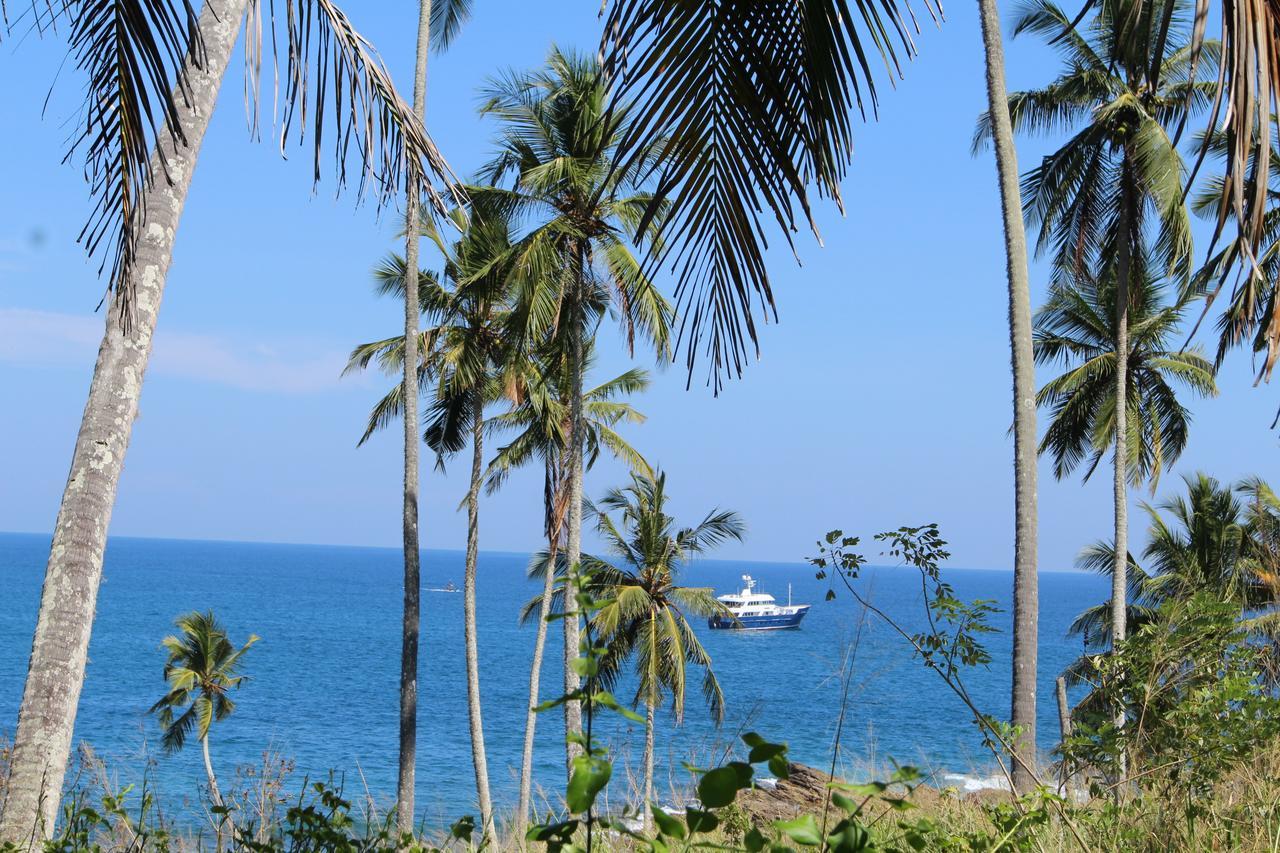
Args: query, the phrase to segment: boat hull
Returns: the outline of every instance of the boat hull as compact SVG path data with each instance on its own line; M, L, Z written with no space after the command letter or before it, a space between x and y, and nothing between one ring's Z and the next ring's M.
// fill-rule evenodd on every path
M713 629L742 630L778 630L798 628L808 611L808 607L799 608L793 613L761 615L745 615L734 618L718 615L708 618L708 626Z

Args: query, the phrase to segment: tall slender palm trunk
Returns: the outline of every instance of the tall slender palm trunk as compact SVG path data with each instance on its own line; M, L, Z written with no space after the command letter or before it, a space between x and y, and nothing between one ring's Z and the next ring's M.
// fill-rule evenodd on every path
M483 730L476 622L476 580L479 538L478 528L479 496L483 473L483 401L478 401L473 424L473 455L470 486L467 497L468 519L468 533L464 575L464 634L468 713L478 803L484 837L492 842L495 838L494 824Z
M523 839L532 799L532 769L537 716L536 708L540 700L540 678L553 591L560 533L561 521L557 513L558 495L552 472L552 462L547 462L544 478L544 493L548 559L544 580L529 680L529 695L527 707L514 838Z
M651 696L646 701L646 716L645 743L643 761L643 797L642 814L643 828L646 832L650 828L652 820L654 767L654 756L655 702Z
M574 665L579 654L580 630L576 598L577 588L572 578L576 574L581 557L581 541L583 510L583 473L585 430L583 410L584 356L583 326L575 320L581 316L585 286L585 252L579 246L577 262L578 267L572 304L575 319L570 350L571 371L569 445L567 462L568 504L566 558L570 574L566 584L564 602L564 688L567 695L579 689L580 681ZM581 747L569 740L570 736L581 734L582 728L581 704L576 701L564 702L566 737L566 766L570 769L574 758L581 753Z
M1034 785L1038 611L1037 542L1037 465L1035 384L1029 275L1016 154L1009 111L999 17L995 0L978 0L985 50L986 79L1005 235L1014 414L1015 532L1013 669L1012 677L1011 718L1019 733L1014 747L1013 782L1019 792L1029 791Z
M220 808L224 807L211 760L208 738L207 735L201 739L202 753L210 791L211 799L216 807Z
M1125 639L1127 630L1127 574L1128 560L1127 477L1128 442L1127 427L1127 406L1129 346L1128 314L1130 302L1131 244L1127 234L1132 222L1132 195L1126 154L1126 165L1122 188L1117 230L1120 241L1116 264L1116 361L1115 452L1113 485L1114 509L1114 555L1112 579L1111 615L1113 648Z
M36 849L53 830L71 747L76 711L83 681L109 523L138 405L176 235L198 155L237 36L247 0L213 0L204 4L198 23L206 54L200 66L187 57L188 93L175 99L180 136L168 126L159 133L150 166L155 177L138 207L136 260L129 283L135 295L127 325L114 298L107 307L104 331L53 536L11 761L6 797L0 812L0 843L11 842L23 849Z
M1116 356L1115 451L1113 488L1114 510L1114 546L1111 603L1112 650L1125 640L1127 632L1127 578L1128 556L1127 479L1128 440L1127 429L1127 408L1129 345L1128 317L1130 300L1131 243L1128 234L1132 221L1132 184L1129 178L1129 155L1126 149L1122 178L1120 207L1117 230L1120 241L1117 252L1116 271ZM1121 779L1127 775L1126 755L1122 752L1119 757L1118 766ZM1122 728L1126 719L1122 705L1116 709L1115 725Z
M415 806L417 712L417 685L419 652L421 583L420 578L419 503L419 419L418 346L420 309L418 295L420 200L412 191L406 198L406 229L404 311L405 336L402 387L404 446L402 528L404 574L403 586L402 642L399 700L399 742L396 817L397 829L402 833L412 831ZM426 81L430 41L431 0L420 0L414 83L414 113L425 124Z

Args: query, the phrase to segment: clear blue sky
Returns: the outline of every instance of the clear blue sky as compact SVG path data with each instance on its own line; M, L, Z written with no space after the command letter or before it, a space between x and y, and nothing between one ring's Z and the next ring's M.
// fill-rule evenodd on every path
M716 504L740 510L751 528L748 542L723 556L795 561L811 554L813 539L833 526L864 534L908 523L939 521L958 565L1008 567L1013 557L1009 370L1002 246L992 161L968 154L973 121L985 102L980 40L973 4L953 3L940 29L925 23L920 54L895 91L884 85L881 120L858 129L856 158L845 187L847 214L821 210L825 249L802 237L802 268L781 245L769 255L782 321L763 330L762 357L716 399L699 385L686 392L683 366L668 366L638 404L651 418L629 437L669 472L677 516L692 519ZM352 344L393 333L400 321L396 304L370 296L369 269L394 243L395 218L333 198L331 184L312 194L305 148L285 163L271 142L250 143L245 130L240 66L234 62L197 170L172 267L156 347L111 529L121 535L392 545L399 539L399 437L393 430L355 449L367 410L389 381L382 377L338 378ZM0 159L0 443L0 530L49 531L53 525L101 328L101 280L74 241L88 208L78 169L60 163L81 83L65 68L43 119L42 106L65 50L62 41L29 38L0 44L0 114L6 117L6 156ZM476 87L499 66L536 66L553 42L592 50L598 38L597 0L476 0L475 16L449 55L432 61L428 128L460 174L483 161L492 130L475 115ZM1280 389L1252 389L1248 357L1237 354L1224 369L1221 399L1196 403L1192 442L1176 473L1202 468L1226 480L1254 472L1277 480L1277 436L1268 430ZM1110 493L1105 473L1089 484L1053 482L1046 464L1040 484L1042 568L1069 568L1079 548L1109 531ZM483 504L482 548L525 551L538 546L541 482L530 473ZM416 0L346 0L345 8L406 88L411 73ZM465 487L464 465L447 475L424 475L424 546L461 548L466 526L456 507ZM1009 46L1009 83L1016 88L1043 83L1057 68L1052 52L1029 38ZM605 336L599 377L628 364L615 338ZM595 495L623 477L616 465L602 465L589 476L588 491ZM1023 167L1047 149L1038 140L1020 146ZM1034 270L1037 303L1043 294L1043 268ZM1146 519L1135 510L1133 530L1139 538ZM1161 492L1181 486L1169 475Z

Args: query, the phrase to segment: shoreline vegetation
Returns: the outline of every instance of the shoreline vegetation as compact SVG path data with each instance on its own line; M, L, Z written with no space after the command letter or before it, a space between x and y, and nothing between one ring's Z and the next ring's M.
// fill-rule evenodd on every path
M973 673L996 666L997 600L961 596L946 570L949 548L937 524L820 535L805 560L828 598L852 601L848 645L827 650L840 687L828 766L796 764L787 739L812 721L794 718L778 731L734 731L729 747L690 761L667 809L655 768L659 723L681 726L689 709L721 725L731 701L696 623L740 619L710 587L689 585L689 562L749 535L748 518L715 504L689 516L674 496L699 470L668 471L633 437L653 376L638 364L601 377L609 344L660 365L678 360L715 395L761 350L757 326L777 315L767 244L817 230L816 201L854 198L853 118L877 114L884 85L916 54L920 20L907 0L848 5L841 0L609 0L599 7L600 42L580 49L552 45L538 68L495 70L477 93L492 145L474 174L455 174L426 127L427 58L465 37L470 0L418 0L412 105L336 0L67 0L33 4L19 16L0 0L0 34L67 36L67 64L85 83L66 156L83 168L92 211L78 238L105 278L104 330L50 546L14 738L0 750L0 853L199 850L259 851L605 850L857 853L861 851L1280 850L1280 498L1262 475L1232 481L1184 464L1198 401L1216 396L1225 355L1240 348L1257 356L1260 383L1280 360L1280 121L1280 15L1275 3L1221 4L1217 39L1208 30L1209 0L1091 0L1078 9L1028 0L1012 11L1010 36L1038 38L1060 58L1057 75L1028 91L1006 91L1003 24L995 0L978 0L987 107L976 119L973 154L994 153L1008 297L1014 533L1008 703L973 690ZM268 132L312 150L313 182L402 213L404 250L373 263L373 291L404 310L386 338L355 344L343 373L378 370L390 380L355 444L391 426L404 431L398 640L367 651L397 664L396 799L388 805L352 791L358 768L302 780L279 754L226 776L219 740L261 658L257 634L231 630L207 604L178 615L160 645L148 707L168 759L200 763L206 782L172 815L147 774L124 783L87 747L72 755L111 520L191 179L238 44L250 135L260 136L262 64L276 84ZM420 734L423 618L420 554L434 526L419 508L422 452L439 468L458 462L467 472L461 602L469 810L437 832L415 800L418 771L441 750ZM875 624L973 725L1002 790L964 795L914 766L892 763L861 779L841 778L859 644ZM495 803L485 734L496 722L481 687L499 675L482 667L480 544L493 519L483 500L529 470L541 541L527 571L541 591L510 615L531 622L528 679L517 702L523 746L514 811ZM1056 479L1110 475L1112 535L1082 549L1077 565L1108 579L1111 594L1074 618L1081 652L1057 677L1058 738L1048 755L1037 749L1041 674L1038 475L1042 456ZM919 587L919 617L907 622L869 594L868 560L886 560ZM608 744L606 720L625 721L644 736L637 768ZM1145 546L1129 546L1131 493L1147 488ZM1050 153L1019 169L1017 142L1045 135ZM539 739L564 748L553 773L534 766ZM1043 262L1045 302L1034 308L1029 254ZM614 484L597 483L601 458L618 463ZM832 366L831 393L861 365ZM900 377L906 393L930 393L916 377ZM920 702L908 677L894 700ZM938 24L942 7L917 0Z

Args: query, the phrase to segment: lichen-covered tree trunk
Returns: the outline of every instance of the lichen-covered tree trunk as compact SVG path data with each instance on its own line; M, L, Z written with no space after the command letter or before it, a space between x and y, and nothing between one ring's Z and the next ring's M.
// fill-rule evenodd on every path
M571 578L566 581L564 599L564 694L571 694L579 689L580 680L574 665L579 653L580 631L575 584L572 580L581 559L581 544L583 509L583 480L585 429L582 399L585 367L584 354L584 324L575 322L572 334L570 358L571 383L569 444L567 462L568 500L566 558ZM582 733L581 704L576 701L566 701L564 707L566 738L566 767L571 770L572 761L581 751L581 747L567 738ZM585 251L579 247L577 262L578 266L572 308L576 317L581 316L585 286Z
M473 453L470 485L467 496L468 530L464 574L464 636L468 714L473 761L483 837L493 843L496 839L483 730L476 620L476 580L479 538L478 529L479 495L483 474L483 430L482 401L477 401L472 435Z
M1038 646L1037 505L1037 465L1035 384L1030 293L1025 230L1022 213L1017 162L1009 110L999 18L995 0L978 0L985 50L986 79L1005 236L1014 413L1015 533L1013 670L1012 674L1011 721L1020 733L1014 745L1013 782L1019 792L1028 792L1034 787L1037 652Z
M142 216L131 282L135 296L126 325L114 298L106 308L105 327L62 501L55 525L14 745L6 796L0 815L0 840L34 850L53 830L72 744L75 716L83 682L109 523L134 422L176 236L197 158L239 30L247 0L212 0L205 4L198 22L206 56L200 66L187 59L188 93L175 99L181 134L163 128L150 162L154 179L137 209ZM167 154L162 166L159 151Z
M1131 173L1127 165L1122 171L1122 185L1117 231L1119 242L1116 264L1116 278L1115 335L1116 339L1115 410L1115 451L1113 487L1114 509L1114 545L1111 606L1112 648L1125 639L1127 631L1127 571L1128 565L1127 470L1128 448L1127 422L1129 341L1128 312L1130 302L1131 246L1128 233L1132 219Z
M403 569L402 641L399 704L399 741L396 816L397 829L402 833L412 831L415 806L417 710L417 686L420 627L419 452L419 386L417 372L419 360L418 345L420 308L418 294L420 199L411 192L406 196L406 231L404 309L405 338L402 383L404 442L402 525ZM414 113L425 124L426 79L430 42L431 0L420 0L414 84Z

